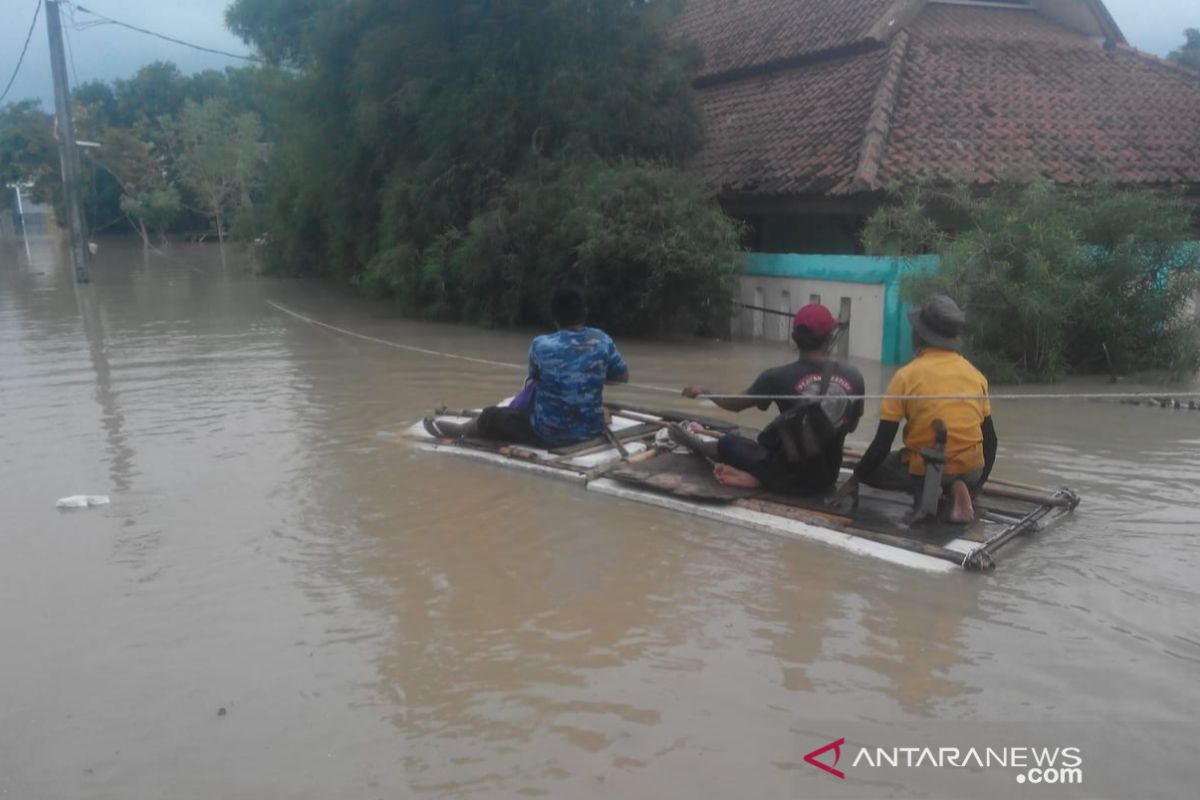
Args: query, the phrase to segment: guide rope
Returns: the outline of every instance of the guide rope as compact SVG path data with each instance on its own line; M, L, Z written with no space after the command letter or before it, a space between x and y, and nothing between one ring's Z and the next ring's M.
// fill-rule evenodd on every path
M1168 392L1110 392L1029 394L1007 393L984 395L958 394L929 395L862 394L838 395L836 399L853 400L908 400L912 399L935 400L1043 401L1058 400L1144 400L1160 402L1190 398L1200 399L1200 391L1185 392L1172 391ZM269 299L266 304L282 313L309 324L349 337L396 349L419 354L526 372L527 365L469 356L399 343L336 326L303 314ZM747 400L762 401L795 400L797 395L712 393L699 395L697 399L716 400ZM643 391L680 396L681 389L629 382L615 385Z

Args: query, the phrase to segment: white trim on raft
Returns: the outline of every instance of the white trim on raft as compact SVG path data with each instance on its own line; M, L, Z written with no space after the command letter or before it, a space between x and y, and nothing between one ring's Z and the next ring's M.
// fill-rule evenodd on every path
M573 483L586 483L586 472L610 462L618 461L621 457L615 448L563 460L563 468L552 467L532 461L526 461L487 450L439 442L424 430L423 424L419 423L408 429L407 434L417 440L416 446L423 451L446 453L504 466L513 469L521 470ZM525 447L517 447L543 460L557 458L547 450ZM640 442L625 443L628 454L635 455L645 451L648 447Z
M818 542L859 555L867 556L899 565L939 573L960 572L961 567L951 562L866 539L850 534L732 505L700 504L686 502L672 496L638 489L608 478L599 478L586 483L587 490L614 497L631 500L720 522L724 522L764 533Z
M438 444L418 422L407 432L418 440L415 446L424 451L451 454L555 479L584 487L599 494L637 502L737 526L757 532L817 542L860 555L907 567L938 573L960 572L961 568L951 562L866 539L850 534L736 506L692 503L664 494L643 490L603 477L588 481L586 474L513 458L489 451L449 444ZM577 469L586 470L620 457L613 449L567 461ZM957 539L945 547L965 554L978 547L977 543ZM646 449L639 442L628 446L631 453ZM551 457L548 451L529 450L543 457Z
M519 460L488 451L451 445L438 444L432 441L416 442L418 449L428 452L444 453L479 461L499 465L509 469L527 472L586 487L587 479L586 473L550 467L533 462Z

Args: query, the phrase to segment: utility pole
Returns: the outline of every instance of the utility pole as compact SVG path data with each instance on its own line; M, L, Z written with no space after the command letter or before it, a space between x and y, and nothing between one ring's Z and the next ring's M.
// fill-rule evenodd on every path
M80 195L80 162L75 138L58 0L45 0L46 15L54 90L64 197L69 222L73 263L77 283L89 282L89 254L85 222Z

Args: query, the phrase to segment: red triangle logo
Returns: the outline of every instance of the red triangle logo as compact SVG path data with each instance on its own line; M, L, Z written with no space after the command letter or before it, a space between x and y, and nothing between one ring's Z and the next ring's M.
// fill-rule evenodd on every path
M836 777L843 780L845 779L845 774L835 768L840 760L841 754L841 748L845 743L844 737L811 752L804 756L804 761L827 772ZM833 764L829 765L816 759L831 750L834 752L834 757Z

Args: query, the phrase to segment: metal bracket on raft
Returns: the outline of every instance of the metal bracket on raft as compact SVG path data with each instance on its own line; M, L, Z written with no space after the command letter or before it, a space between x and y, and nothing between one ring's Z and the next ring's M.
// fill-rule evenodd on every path
M1077 509L1081 502L1080 496L1073 490L1067 487L1063 487L1058 490L1054 497L1068 500L1068 508L1071 512Z
M995 570L996 564L990 553L984 548L977 548L966 555L962 563L962 567L968 571L979 572L985 572Z
M965 557L962 564L964 568L974 571L986 571L995 568L993 554L1017 536L1039 532L1045 527L1042 521L1050 515L1051 521L1071 513L1077 508L1080 502L1080 496L1071 489L1063 487L1054 495L1055 499L1067 501L1065 505L1057 506L1058 512L1054 512L1055 506L1045 505L1033 511L1016 524L1012 526L1004 533L985 543Z

